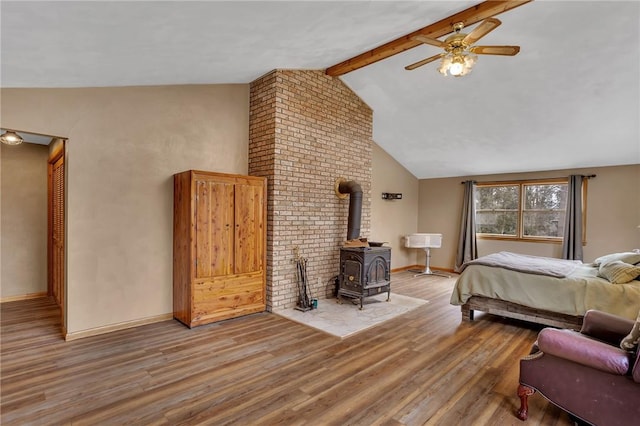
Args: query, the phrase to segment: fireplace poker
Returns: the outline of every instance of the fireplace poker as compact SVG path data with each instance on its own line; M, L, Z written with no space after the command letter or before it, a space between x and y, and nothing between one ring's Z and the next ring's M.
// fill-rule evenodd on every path
M299 249L296 245L294 249L295 254L296 270L297 281L299 296L298 305L297 303L296 309L302 311L307 311L313 309L311 302L311 298L307 276L307 259L300 256L299 253Z

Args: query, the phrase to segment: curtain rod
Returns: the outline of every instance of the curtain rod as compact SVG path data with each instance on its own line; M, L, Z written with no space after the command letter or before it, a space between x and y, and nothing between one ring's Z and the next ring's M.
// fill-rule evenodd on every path
M553 178L533 179L535 178L529 179L511 180L499 181L495 181L479 182L482 183L499 183L503 182L508 183L529 182L536 181L540 182L558 180L556 179L560 179L563 177L559 177L557 178ZM596 178L598 176L594 174L590 174L592 175L581 175L583 178L588 179ZM461 184L465 184L467 182L462 180ZM475 180L474 183L478 183Z

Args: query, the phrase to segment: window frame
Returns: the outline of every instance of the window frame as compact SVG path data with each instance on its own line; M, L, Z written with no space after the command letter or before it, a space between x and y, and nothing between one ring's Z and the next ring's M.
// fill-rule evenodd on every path
M523 219L525 210L524 205L525 186L563 184L568 185L569 179L565 177L563 178L535 179L525 180L497 181L476 183L474 187L507 186L517 186L519 195L518 202L516 235L491 234L476 232L476 238L480 239L491 240L520 241L529 242L556 243L563 243L563 237L528 236L524 234L524 223ZM588 179L584 179L582 186L582 244L586 246L587 204L587 195Z
M485 183L476 183L474 187L517 187L518 201L517 208L513 210L509 209L492 209L492 211L515 212L516 214L516 235L502 234L480 233L476 231L476 237L479 237L489 239L497 239L512 240L517 239L520 232L522 204L521 203L521 188L517 182L487 182ZM474 210L477 218L477 210ZM477 221L476 223L476 230L477 228Z

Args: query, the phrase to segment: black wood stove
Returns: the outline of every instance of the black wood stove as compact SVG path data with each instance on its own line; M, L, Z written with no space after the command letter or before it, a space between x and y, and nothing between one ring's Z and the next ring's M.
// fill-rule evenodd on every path
M340 248L340 267L338 297L339 301L342 296L353 298L358 298L360 301L360 309L363 309L363 301L365 297L387 292L387 301L389 300L391 291L390 274L390 267L391 249L388 247L353 247L353 248Z
M360 300L360 309L363 309L363 301L365 297L387 292L387 302L390 297L390 269L391 249L387 247L344 247L340 249L340 269L337 295L340 302L342 296ZM362 202L362 188L354 181L346 181L340 178L336 183L336 194L341 198L345 198L349 193L349 207L347 240L352 241L359 238L360 233Z

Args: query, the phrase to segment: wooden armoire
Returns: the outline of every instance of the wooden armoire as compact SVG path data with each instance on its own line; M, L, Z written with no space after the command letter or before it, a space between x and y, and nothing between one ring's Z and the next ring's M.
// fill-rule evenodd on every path
M190 327L257 312L265 311L266 272L266 178L190 170L174 175L174 191L173 300L174 318Z

